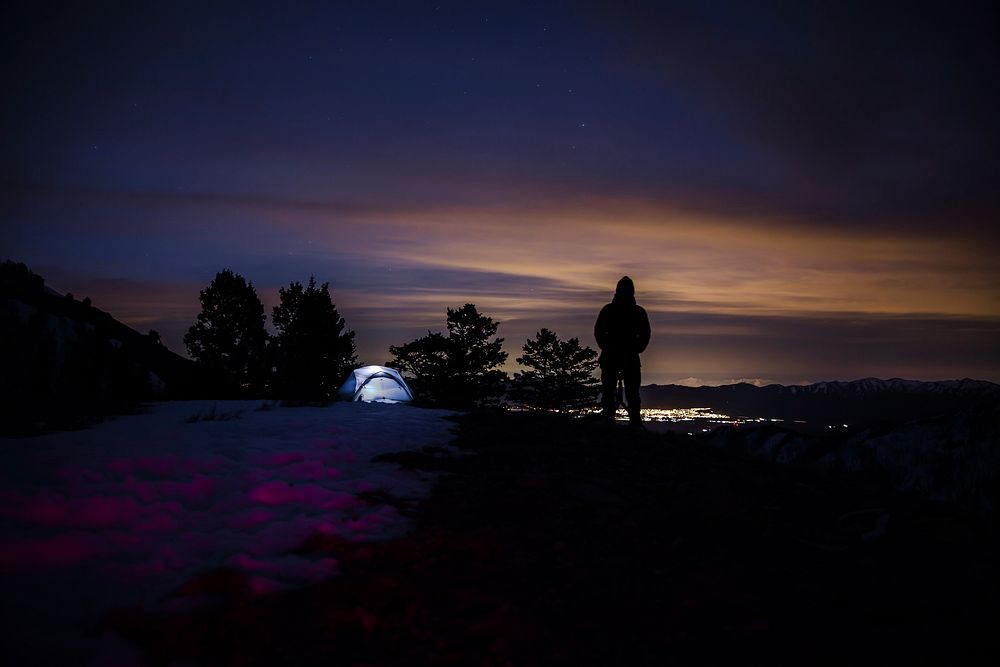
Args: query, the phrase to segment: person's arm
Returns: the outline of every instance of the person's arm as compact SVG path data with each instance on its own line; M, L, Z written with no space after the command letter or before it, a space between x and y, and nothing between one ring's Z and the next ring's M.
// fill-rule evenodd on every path
M599 348L603 350L608 341L607 312L607 305L600 312L595 324L594 331L594 336Z
M651 329L647 313L642 307L638 307L639 311L641 315L639 319L639 329L637 339L638 352L641 353L646 349L650 341L651 335Z

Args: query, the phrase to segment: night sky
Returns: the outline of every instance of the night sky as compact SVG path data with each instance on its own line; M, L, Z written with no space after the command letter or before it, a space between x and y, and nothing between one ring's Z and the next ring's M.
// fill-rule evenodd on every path
M970 377L1000 381L1000 215L996 17L955 3L693 3L272 3L81 3L4 15L0 256L25 262L55 289L83 297L141 331L157 328L170 348L184 354L181 338L199 310L198 293L220 269L230 268L250 279L269 308L281 286L313 275L326 282L357 340L362 361L384 363L389 347L444 327L445 308L471 302L499 321L511 359L542 325L593 346L592 323L622 274L631 275L653 324L653 343L644 357L644 382L719 383L742 379L790 383L871 376L934 379Z

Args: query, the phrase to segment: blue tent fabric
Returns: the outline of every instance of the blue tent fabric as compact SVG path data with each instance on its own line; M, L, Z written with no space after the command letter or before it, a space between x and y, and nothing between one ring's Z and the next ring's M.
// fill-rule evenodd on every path
M354 369L338 391L338 396L345 400L371 402L400 403L408 403L414 401L414 395L404 379L397 370L381 366L372 365Z

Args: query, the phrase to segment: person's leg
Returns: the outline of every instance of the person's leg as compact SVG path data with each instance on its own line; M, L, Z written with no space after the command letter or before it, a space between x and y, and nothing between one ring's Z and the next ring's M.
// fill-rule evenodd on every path
M617 408L616 401L617 369L610 366L601 366L601 379L602 389L601 393L602 413L606 418L613 419Z
M630 420L632 422L641 422L641 415L640 411L641 403L639 388L641 380L641 368L636 364L634 367L629 367L624 370L624 385L626 401Z

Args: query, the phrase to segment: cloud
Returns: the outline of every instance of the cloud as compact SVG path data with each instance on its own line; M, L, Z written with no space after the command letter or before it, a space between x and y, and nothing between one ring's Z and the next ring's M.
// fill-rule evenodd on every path
M1000 106L995 88L988 84L999 58L989 32L993 20L986 7L960 12L932 5L843 3L832 5L777 3L762 9L728 2L724 7L694 3L651 4L628 2L601 6L591 18L609 34L611 61L625 77L657 87L680 105L691 109L728 140L729 167L719 159L706 180L689 188L695 200L711 206L713 196L719 211L752 210L775 216L861 227L938 229L942 223L988 234L1000 202L991 175L1000 137L994 118Z
M739 377L818 377L866 365L898 374L994 374L995 349L985 343L1000 309L998 198L993 165L998 146L995 23L978 11L907 5L770 3L766 8L689 2L661 3L584 4L541 44L534 33L547 8L526 17L516 10L475 35L479 61L467 63L464 40L414 38L440 19L421 9L389 16L358 8L353 28L332 49L322 21L277 20L251 11L235 23L224 10L203 11L198 26L227 25L226 37L198 30L177 50L174 32L187 29L187 14L118 14L119 26L94 13L32 16L12 42L21 94L5 112L1 245L62 289L86 297L137 328L157 328L173 350L198 311L197 292L223 267L252 279L267 307L275 304L278 286L313 275L327 282L369 361L384 361L388 346L444 326L445 308L471 301L498 320L511 352L543 325L588 343L593 318L623 273L635 277L640 299L668 337L647 356L646 374L663 379L685 375L713 382ZM407 28L406 56L373 45L389 25ZM39 52L34 34L66 34ZM302 43L311 43L316 68L301 61Z
M693 387L698 387L705 386L706 383L701 378L691 377L686 377L669 382L670 384L674 384L682 386Z
M311 209L274 210L274 219L260 221L273 243L243 245L245 237L190 244L186 253L151 242L94 270L62 270L61 255L45 248L46 264L29 261L55 288L92 298L95 304L140 330L157 328L170 348L182 352L181 338L198 313L197 294L221 268L231 267L253 281L268 311L277 301L277 288L293 280L330 281L334 300L356 334L362 358L379 364L388 358L388 347L444 327L445 309L470 302L500 321L512 360L524 342L543 326L589 345L595 312L609 300L616 280L625 273L635 277L640 302L651 312L659 341L645 361L649 380L688 375L716 383L740 376L797 381L805 376L823 379L852 366L862 376L879 374L945 377L956 374L993 378L995 350L985 343L995 332L994 321L1000 311L1000 277L990 248L958 238L932 238L881 231L823 230L745 224L729 219L687 217L676 212L623 206L615 218L602 209L576 214L531 210L512 220L506 211L459 209L447 212L425 211L334 221ZM88 239L70 236L59 242L78 259L101 256L108 241L92 230ZM212 211L190 210L191 224L211 224ZM941 340L967 340L941 354ZM871 337L869 346L855 339L860 335ZM889 346L879 357L878 343Z
M658 313L652 317L653 339L643 358L644 372L650 377L668 379L691 374L708 384L726 383L734 378L764 378L786 384L825 379L854 379L867 376L941 379L961 377L1000 378L1000 350L994 342L1000 335L1000 318L930 317L896 316L865 313L767 316L690 313Z

